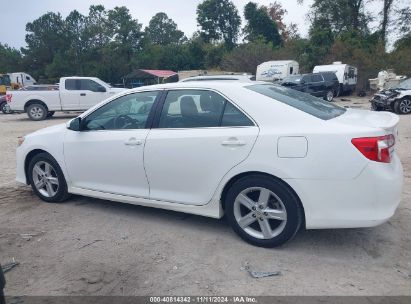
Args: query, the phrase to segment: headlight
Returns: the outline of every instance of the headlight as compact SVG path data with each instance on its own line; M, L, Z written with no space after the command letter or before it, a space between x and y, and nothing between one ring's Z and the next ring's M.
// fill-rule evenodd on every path
M25 137L18 137L18 146L21 146L23 143L25 139Z

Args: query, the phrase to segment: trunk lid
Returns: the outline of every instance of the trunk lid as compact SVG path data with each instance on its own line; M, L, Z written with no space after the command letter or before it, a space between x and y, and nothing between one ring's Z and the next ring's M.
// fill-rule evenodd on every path
M384 129L386 131L391 134L397 135L397 127L399 120L399 116L390 112L378 112L366 110L354 109L349 108L344 114L335 118L334 121L351 125L353 125Z

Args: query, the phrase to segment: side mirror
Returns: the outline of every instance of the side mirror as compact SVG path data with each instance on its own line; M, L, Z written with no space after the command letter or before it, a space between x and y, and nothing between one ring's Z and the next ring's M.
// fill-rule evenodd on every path
M300 83L302 85L303 85L307 82L305 80L301 80Z
M97 92L106 92L106 88L102 86L98 86L100 87L97 87Z
M81 117L76 117L78 118L75 118L70 121L68 126L67 129L74 131L81 131Z

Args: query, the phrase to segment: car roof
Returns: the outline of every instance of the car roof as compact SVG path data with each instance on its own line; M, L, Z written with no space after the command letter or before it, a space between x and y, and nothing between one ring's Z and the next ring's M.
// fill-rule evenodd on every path
M216 80L220 80L218 79L225 80L223 79L232 80L240 80L245 79L249 80L251 78L255 76L247 74L246 75L242 74L218 74L216 75L210 75L194 76L190 77L180 80L180 82L186 82L198 80L206 80L211 81L215 79Z
M220 90L231 88L240 88L251 85L256 84L268 84L270 83L256 81L251 83L247 82L236 81L224 82L216 80L211 80L209 81L195 81L179 82L164 84L159 84L139 87L128 90L128 92L135 92L151 90L174 89L215 89Z

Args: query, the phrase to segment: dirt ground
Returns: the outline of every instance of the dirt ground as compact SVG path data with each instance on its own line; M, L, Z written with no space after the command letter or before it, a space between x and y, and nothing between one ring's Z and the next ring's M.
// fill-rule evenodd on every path
M54 118L40 122L30 122L25 114L0 115L0 194L0 263L6 263L14 259L21 263L6 274L6 295L195 295L411 295L411 115L400 117L398 151L404 165L405 181L402 201L394 217L388 222L378 227L367 229L317 230L299 232L298 236L285 246L275 249L263 249L249 245L236 236L225 221L77 196L62 204L46 204L35 197L29 187L18 185L15 181L15 152L17 137L47 126L65 122L75 114L57 114ZM262 279L253 279L243 267L247 261L253 271L281 271L281 275ZM337 101L339 105L368 108L367 98L346 97L349 101Z

